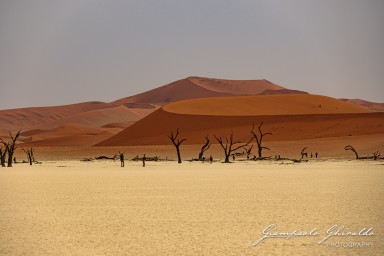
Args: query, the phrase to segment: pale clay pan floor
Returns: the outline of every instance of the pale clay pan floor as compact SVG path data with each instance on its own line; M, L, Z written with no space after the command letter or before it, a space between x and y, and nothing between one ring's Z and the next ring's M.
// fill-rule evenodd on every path
M297 164L261 163L207 164L185 162L181 165L172 162L162 163L147 162L147 167L142 168L140 162L127 162L125 168L120 168L118 162L85 163L77 161L59 162L45 162L40 166L17 165L13 168L0 168L0 255L242 255L384 255L384 162L362 161L331 161ZM373 248L333 248L317 244L333 224L349 226L352 231L371 226L375 236L368 237L330 238L328 242L373 242ZM253 248L252 243L262 236L261 231L270 224L276 224L278 231L291 231L298 229L306 232L318 227L319 236L315 237L299 237L288 239L268 238Z

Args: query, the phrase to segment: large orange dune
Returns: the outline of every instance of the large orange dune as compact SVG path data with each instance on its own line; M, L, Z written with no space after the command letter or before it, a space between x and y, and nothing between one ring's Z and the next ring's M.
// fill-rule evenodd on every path
M121 132L98 144L100 146L147 145L160 145L169 143L167 135L179 128L181 136L187 139L186 143L197 144L204 142L204 137L208 135L227 136L232 130L237 139L245 140L249 139L253 123L257 125L263 121L264 123L263 129L274 134L268 139L277 141L324 138L344 136L379 134L384 134L384 113L376 113L366 108L327 97L312 95L272 95L268 96L261 96L205 99L187 100L170 104L158 110L127 128Z
M111 103L97 102L89 102L69 105L49 107L38 107L4 110L0 110L0 129L13 131L20 130L49 129L61 126L67 123L74 123L97 127L103 126L109 123L122 123L136 121L156 110L159 107L171 102L191 98L197 98L242 95L253 95L263 93L277 93L281 94L292 93L293 91L282 87L265 80L229 80L195 77L189 77L134 96L121 99Z
M187 99L225 96L246 95L256 95L266 92L275 91L280 94L288 94L292 91L264 79L262 80L230 80L209 78L197 77L188 77L140 94L118 100L114 102L115 104L132 103L148 103L159 106L162 106L171 102ZM297 93L304 93L306 92L294 91Z
M269 81L264 79L258 80L230 80L209 78L197 77L189 77L188 79L193 83L207 89L212 91L232 94L237 95L256 95L262 93L267 90L281 90L285 88L275 84Z
M310 114L363 113L373 112L372 110L349 102L344 102L330 97L306 94L300 94L296 95L274 95L252 96L225 97L217 98L212 98L192 99L171 103L162 108L168 112L181 114L200 115L236 116L272 115L297 115Z
M305 92L287 89L266 80L231 80L197 77L188 77L146 92L110 103L98 102L88 102L77 104L49 107L39 107L4 110L0 110L0 138L8 139L8 131L23 131L22 141L32 143L36 146L43 145L62 146L73 145L72 140L78 144L83 140L87 146L106 140L106 144L111 144L108 138L124 128L135 129L143 124L138 121L163 106L163 110L155 113L155 117L164 112L167 116L158 121L161 125L165 122L171 123L165 130L178 126L183 127L182 123L174 125L178 118L167 119L169 114L186 115L192 120L197 116L213 116L206 120L201 121L205 123L220 117L218 123L230 116L237 117L252 117L267 116L304 115L306 121L309 115L352 114L384 111L383 103L374 103L361 100L337 100L329 97L310 95ZM147 144L165 144L163 130L161 140L153 139L157 131L152 131L159 123L146 123L152 128L146 133L149 137ZM185 132L192 130L212 133L209 127L193 124L185 128ZM117 143L131 143L136 140L135 144L141 144L145 139L140 137L147 129L142 128L138 138L134 138L129 142L122 141ZM71 125L79 125L83 127L80 133ZM105 128L94 134L93 128ZM57 132L56 128L67 129L68 131ZM55 133L55 137L46 135ZM187 143L192 143L193 139L189 139ZM235 123L227 126L236 127ZM87 136L80 138L75 136Z

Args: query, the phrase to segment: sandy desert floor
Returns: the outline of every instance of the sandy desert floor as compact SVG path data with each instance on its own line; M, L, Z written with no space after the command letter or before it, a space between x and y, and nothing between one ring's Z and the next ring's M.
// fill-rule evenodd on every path
M144 169L139 162L126 162L126 168L120 168L118 161L87 162L73 161L45 162L41 165L18 164L13 168L0 168L0 255L244 255L384 255L384 165L384 161L329 160L295 164L276 162L239 162L234 164L186 162L180 165L174 162L148 162ZM317 227L318 235L313 237L267 238L254 248L253 243L262 236L262 230L271 224L275 224L278 232L291 232L297 229L306 233ZM322 245L317 244L326 235L327 229L334 225L345 225L349 231L359 231L363 228L372 228L374 236L344 237L331 237ZM373 247L348 247L354 243L363 243L373 243Z

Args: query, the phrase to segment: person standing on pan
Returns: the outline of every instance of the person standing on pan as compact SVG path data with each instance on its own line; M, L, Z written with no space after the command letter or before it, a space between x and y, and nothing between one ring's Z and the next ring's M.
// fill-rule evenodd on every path
M143 167L145 167L146 156L145 153L142 160L143 162Z
M124 154L119 152L120 156L121 167L124 167Z

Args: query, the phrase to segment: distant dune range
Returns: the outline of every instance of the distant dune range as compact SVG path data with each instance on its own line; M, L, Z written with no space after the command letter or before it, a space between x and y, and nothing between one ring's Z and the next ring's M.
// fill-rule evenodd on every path
M246 137L253 122L265 121L265 126L277 132L272 139L281 140L330 136L379 133L380 123L381 114L373 112L384 111L384 104L367 102L362 100L339 100L328 97L313 95L304 92L285 88L265 80L229 80L195 77L188 77L146 92L107 103L101 102L90 102L61 106L0 110L0 137L6 136L6 131L24 130L20 141L25 142L24 146L44 147L55 146L127 145L157 145L169 143L165 135L172 129L180 128L190 144L200 143L205 134L226 133L231 129L240 136ZM284 135L278 132L282 127L286 130ZM312 128L316 122L320 123Z
M267 140L276 141L308 139L375 134L384 134L384 113L378 113L361 106L324 96L310 95L272 95L268 96L252 96L186 100L173 103L165 106L119 133L98 144L98 146L149 145L159 145L169 143L166 135L179 128L181 136L187 139L186 143L193 144L203 143L205 135L227 136L232 130L236 138L244 141L249 138L253 123L257 126L260 122L264 121L263 129L274 134Z

